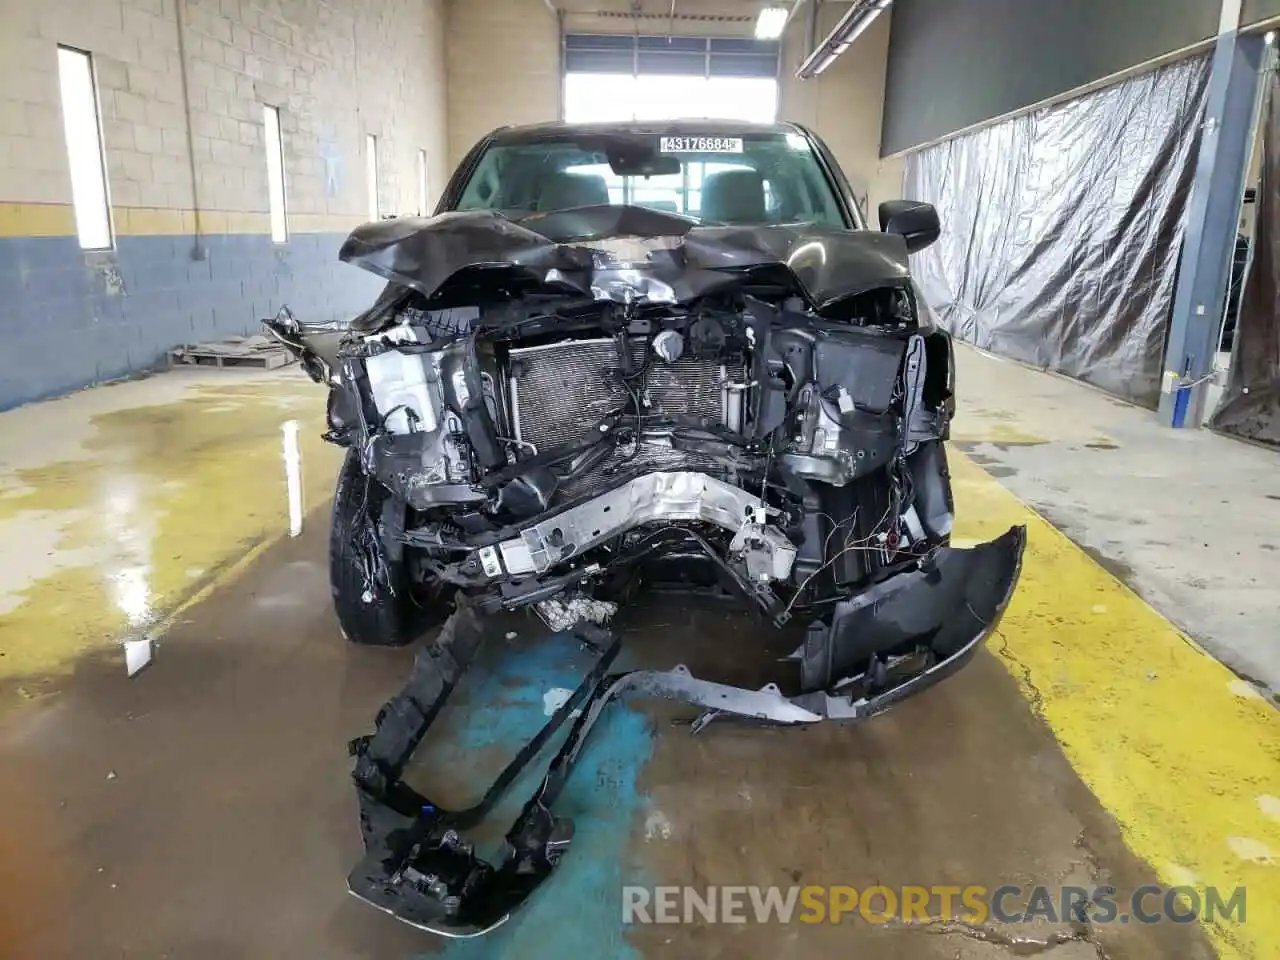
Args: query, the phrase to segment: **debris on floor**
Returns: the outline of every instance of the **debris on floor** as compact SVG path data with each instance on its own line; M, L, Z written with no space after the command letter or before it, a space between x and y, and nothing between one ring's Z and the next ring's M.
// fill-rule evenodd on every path
M247 337L233 336L219 341L185 345L172 349L169 353L171 365L194 365L222 367L242 366L266 369L274 369L295 361L295 357L279 342L260 335Z
M552 716L573 696L573 690L565 687L552 687L543 694L543 714L548 717ZM580 711L576 710L569 716L576 718Z
M607 623L617 611L617 603L595 600L580 594L565 593L559 597L538 602L535 606L537 613L550 629L557 632L567 630L580 621L585 621L601 625Z
M149 636L139 639L127 640L123 643L127 676L132 678L151 663L152 657L152 642Z

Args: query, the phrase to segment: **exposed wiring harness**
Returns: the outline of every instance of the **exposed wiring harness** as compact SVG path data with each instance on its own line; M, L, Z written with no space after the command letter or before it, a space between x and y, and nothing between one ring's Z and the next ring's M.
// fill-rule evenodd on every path
M910 474L900 457L892 464L887 472L890 483L889 503L870 531L863 537L855 539L858 512L857 508L847 517L837 522L827 513L818 513L833 525L823 543L823 556L828 554L832 539L844 524L849 524L850 532L841 548L800 582L782 614L789 614L811 582L845 555L857 551L880 554L887 559L892 555L905 552L915 556L915 550L902 551L897 548L897 538L889 539L899 525L903 504L912 502L913 486Z
M889 516L893 505L889 505L871 531L864 538L853 540L854 531L851 532L843 547L807 576L797 587L791 598L782 611L783 615L788 615L803 593L808 584L848 553L859 550L878 551L880 547L870 548L866 546L880 537L881 532L880 528ZM824 554L832 536L841 524L837 524L832 530L824 544ZM856 525L857 509L845 521L852 521Z
M350 542L355 552L365 590L372 595L373 584L381 584L390 596L395 597L396 591L385 556L385 551L375 520L369 513L371 486L376 480L368 474L364 474L364 484L360 503L352 515L350 523Z

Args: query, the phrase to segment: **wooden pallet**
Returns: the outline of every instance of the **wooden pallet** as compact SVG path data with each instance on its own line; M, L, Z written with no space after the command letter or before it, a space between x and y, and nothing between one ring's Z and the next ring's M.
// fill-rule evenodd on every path
M293 362L296 358L281 344L260 336L246 338L231 338L223 341L181 346L168 352L171 366L185 365L208 366L219 368L230 367L250 367L269 370L278 368Z

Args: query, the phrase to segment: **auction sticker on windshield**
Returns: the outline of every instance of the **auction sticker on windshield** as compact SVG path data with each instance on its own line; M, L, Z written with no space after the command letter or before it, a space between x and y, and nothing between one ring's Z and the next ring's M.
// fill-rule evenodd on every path
M659 152L664 153L692 152L701 153L743 153L743 138L695 136L665 136L660 138Z

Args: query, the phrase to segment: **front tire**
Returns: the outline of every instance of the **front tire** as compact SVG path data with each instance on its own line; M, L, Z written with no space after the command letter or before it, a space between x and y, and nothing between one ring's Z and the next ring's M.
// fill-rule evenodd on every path
M369 576L371 550L376 550L384 505L391 495L378 481L365 473L355 451L349 449L339 474L334 499L330 538L330 583L335 612L345 637L353 644L396 647L410 643L427 627L447 615L437 589L430 590L427 606L421 607L415 603L411 578L403 558L393 561L382 549L381 575Z

